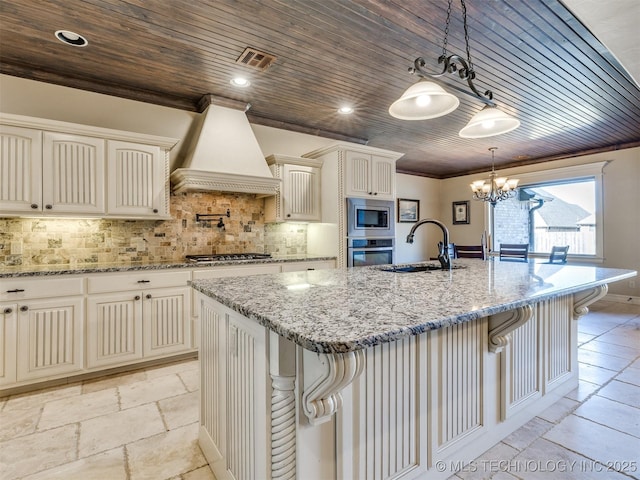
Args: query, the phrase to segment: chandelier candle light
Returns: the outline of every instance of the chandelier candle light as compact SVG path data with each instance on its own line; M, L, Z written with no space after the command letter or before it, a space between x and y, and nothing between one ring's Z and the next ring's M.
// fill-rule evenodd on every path
M466 126L459 133L460 137L467 138L484 138L509 132L519 127L520 121L497 108L493 100L493 94L490 89L482 93L474 86L475 73L471 59L468 34L466 7L465 1L461 0L467 60L455 54L447 55L447 48L452 0L449 0L445 28L442 54L438 57L438 64L443 64L442 72L437 74L428 73L425 69L426 63L423 57L418 57L414 62L414 66L409 68L409 72L421 77L420 81L408 88L389 108L390 116L405 120L419 120L436 118L450 113L456 109L460 103L458 98L427 78L437 78L457 72L460 78L467 81L470 92L456 85L447 85L451 88L474 97L486 104L484 108L474 115Z
M489 202L494 207L498 201L505 200L515 195L519 180L517 179L509 179L506 177L497 177L495 172L494 159L495 151L498 147L490 147L489 149L492 153L492 168L489 180L478 180L470 184L473 194L473 199Z

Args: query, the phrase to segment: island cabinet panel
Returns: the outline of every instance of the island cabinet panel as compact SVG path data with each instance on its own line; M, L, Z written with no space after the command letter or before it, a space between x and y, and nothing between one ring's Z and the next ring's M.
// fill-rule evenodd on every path
M337 443L354 454L341 456L338 460L338 470L343 478L367 480L395 478L411 472L412 476L427 471L427 454L420 446L427 444L420 431L425 431L427 415L427 397L424 383L427 348L427 335L404 338L392 343L387 343L365 350L366 366L364 371L344 393L344 406L337 414L336 425Z
M475 441L482 435L487 422L487 413L488 374L485 364L487 353L487 318L480 320L458 324L429 333L429 344L430 352L428 377L430 386L429 411L431 438L429 455L433 461L441 460L450 455L452 451L458 451L466 445Z
M268 332L265 328L218 304L204 300L201 304L203 346L200 355L202 388L200 443L218 480L266 478L264 473L270 470L270 437L268 416L270 408L269 368L267 357Z
M542 383L541 346L539 318L536 316L511 333L511 341L502 352L500 359L501 377L503 381L501 391L501 417L503 421L542 397Z
M573 303L571 295L541 302L537 306L538 316L544 319L544 347L545 351L543 356L545 360L544 371L544 385L545 393L552 391L557 386L562 384L572 376L577 376L577 349L572 347L577 346L577 322L572 319Z

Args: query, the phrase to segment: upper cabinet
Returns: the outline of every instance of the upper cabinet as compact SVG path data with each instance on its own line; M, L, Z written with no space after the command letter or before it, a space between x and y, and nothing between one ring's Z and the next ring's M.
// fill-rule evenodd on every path
M319 222L321 218L320 194L321 182L320 178L322 161L318 160L278 155L271 155L266 159L274 177L283 180L280 188L276 195L265 199L265 221L270 222L298 221L303 222Z
M346 151L346 197L375 197L379 199L384 199L395 200L395 159L391 159L386 157L354 151Z
M0 120L0 216L72 216L169 219L169 152L178 140L14 115L3 114Z
M110 172L108 184L108 214L128 217L167 217L169 213L168 208L167 182L168 174L162 151L158 146L111 140L108 143L108 171Z

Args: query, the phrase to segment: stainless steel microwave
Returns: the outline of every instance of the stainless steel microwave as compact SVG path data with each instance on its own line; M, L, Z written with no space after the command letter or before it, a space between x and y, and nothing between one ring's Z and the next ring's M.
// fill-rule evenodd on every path
M395 233L395 203L391 201L377 200L361 198L347 198L347 235L350 237L394 237Z

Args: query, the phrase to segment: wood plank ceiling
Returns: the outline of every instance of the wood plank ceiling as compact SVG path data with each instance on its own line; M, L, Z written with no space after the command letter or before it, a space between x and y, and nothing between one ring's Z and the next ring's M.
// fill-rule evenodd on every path
M405 121L390 117L387 107L418 79L406 72L416 58L423 55L434 73L438 71L437 58L441 53L447 0L49 0L3 0L0 7L1 73L193 111L205 93L251 103L251 122L349 140L404 153L397 170L440 178L487 170L490 164L489 146L497 146L496 165L502 167L640 145L640 90L610 52L557 0L467 0L471 54L477 74L477 88L490 88L499 107L522 120L521 128L507 134L486 139L461 139L457 133L484 104L468 95L458 94L461 104L455 112L433 120ZM235 62L247 46L276 55L274 64L262 73ZM453 1L448 52L464 55L462 15L458 0ZM90 44L84 48L67 47L53 36L59 28L86 35ZM251 87L239 90L228 82L239 73L251 79ZM336 113L341 105L352 105L356 112L348 116ZM464 85L462 80L450 75L442 83Z

